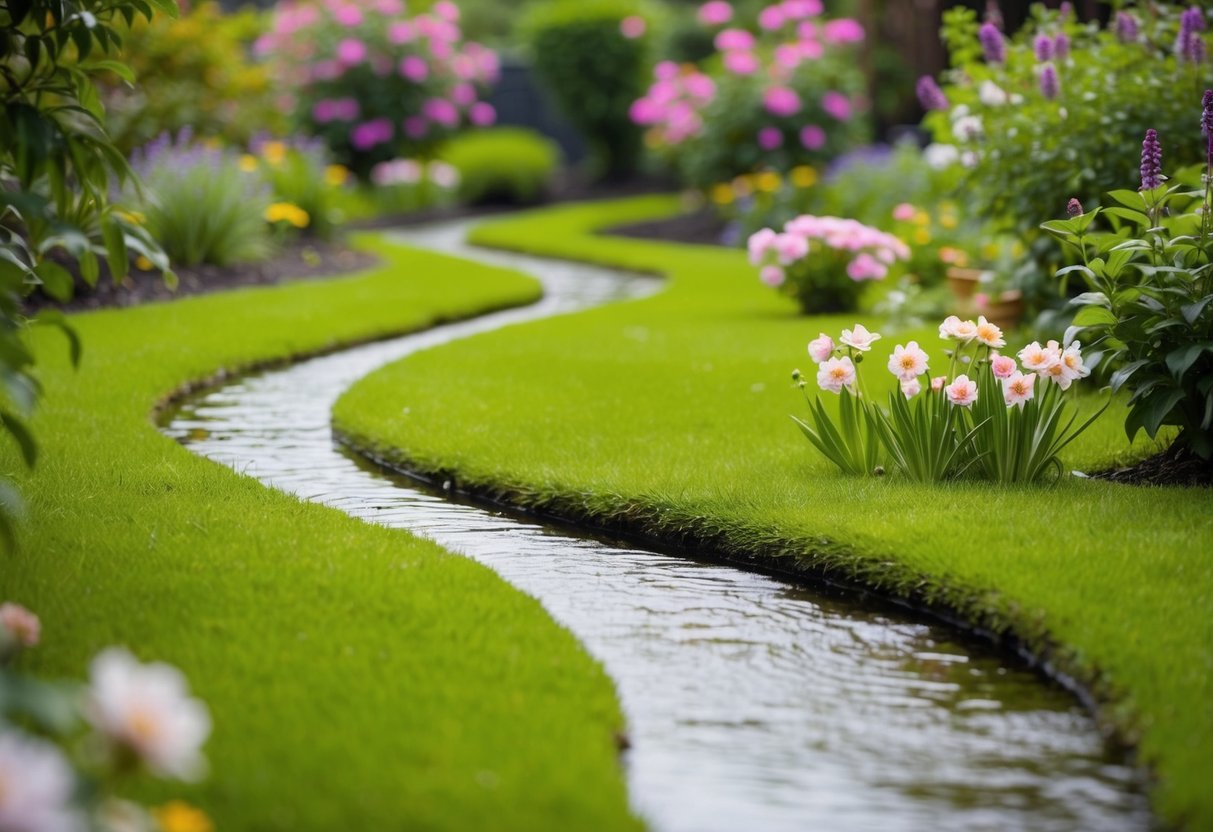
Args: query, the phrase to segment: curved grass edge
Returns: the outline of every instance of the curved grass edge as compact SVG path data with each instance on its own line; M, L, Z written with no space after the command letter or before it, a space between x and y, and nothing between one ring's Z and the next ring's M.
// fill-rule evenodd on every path
M1104 671L1042 623L1036 613L990 587L974 585L947 575L930 574L901 563L893 551L875 550L826 537L790 538L773 526L699 513L691 506L653 494L616 494L562 489L560 485L513 477L501 469L445 464L441 458L427 452L410 454L357 427L340 400L335 408L334 431L340 442L393 472L444 483L470 498L672 551L693 551L734 565L766 571L797 580L824 581L859 592L872 592L884 600L927 614L1011 650L1076 695L1094 713L1109 737L1127 748L1139 748L1152 718L1138 708L1131 690L1109 679ZM474 229L469 241L482 246L658 274L668 272L655 264L651 254L699 248L688 245L629 240L623 245L594 233L622 222L655 218L677 210L676 200L647 198L541 210L516 218L485 223ZM1152 790L1154 808L1164 823L1201 829L1213 816L1213 803L1208 796L1182 789ZM522 232L546 219L560 225L560 232L537 237ZM1152 773L1167 766L1157 748L1139 761Z
M81 676L89 656L108 643L125 643L146 659L176 663L212 709L216 730L208 749L214 774L200 786L133 781L130 791L152 801L181 794L210 811L221 828L310 829L410 827L433 829L639 828L628 805L616 742L624 721L613 686L598 662L535 601L480 565L406 533L366 524L339 511L297 499L190 452L156 430L153 422L185 394L237 375L537 300L541 289L528 276L391 244L377 235L358 235L355 244L380 256L381 265L352 275L196 296L166 303L82 313L70 318L85 342L85 363L73 371L55 334L33 334L46 395L34 423L44 449L36 470L18 475L29 504L21 551L3 556L0 596L20 600L43 615L44 644L23 658L23 666L50 674ZM438 287L400 277L441 273ZM16 472L15 454L7 447L0 460Z

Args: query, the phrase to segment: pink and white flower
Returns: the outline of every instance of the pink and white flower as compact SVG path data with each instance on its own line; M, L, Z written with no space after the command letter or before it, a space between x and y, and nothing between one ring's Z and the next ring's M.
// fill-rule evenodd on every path
M976 338L978 328L976 323L970 320L961 320L958 316L952 315L945 319L939 328L940 338L956 340L966 344Z
M727 24L733 17L733 7L725 0L711 0L699 8L697 15L700 22L706 26L717 26Z
M821 389L838 394L844 387L851 388L857 379L854 365L849 357L844 356L840 358L832 358L819 364L817 380Z
M767 254L773 247L776 240L780 235L771 228L763 228L751 235L748 240L747 247L751 265L758 266L766 259Z
M1016 362L1010 356L996 355L991 359L991 365L994 376L999 379L1006 379L1012 376L1017 370Z
M976 326L975 337L978 342L988 347L995 348L1000 348L1005 346L1006 342L1001 329L996 325L990 322L983 316L980 315Z
M888 369L904 383L915 380L928 371L928 356L919 346L916 341L910 341L906 346L897 344L888 362Z
M881 338L881 334L871 332L861 324L856 323L853 329L843 329L840 339L841 343L860 352L865 352L870 350L873 343Z
M1074 341L1061 353L1059 365L1062 369L1063 375L1069 380L1061 389L1068 389L1069 383L1090 376L1091 370L1084 364L1081 349L1080 341Z
M835 348L835 343L832 338L824 333L820 333L819 337L808 343L808 352L813 361L819 363L826 361L833 355Z
M912 398L920 393L922 389L921 382L917 377L909 380L901 380L900 387L902 393L906 399Z
M1036 373L1023 374L1022 372L1016 371L1009 377L1002 380L1005 403L1009 406L1018 406L1022 408L1025 403L1034 397L1034 384L1037 377Z
M931 390L934 392L938 392L944 389L947 382L947 376L939 376L931 378Z
M978 399L978 391L976 383L968 378L966 374L961 374L949 385L944 388L945 393L950 403L956 406L969 407Z
M790 265L805 257L809 251L809 242L803 237L789 233L783 233L776 236L772 245L780 264L785 266Z
M631 15L620 21L620 32L625 38L632 39L636 39L642 37L645 33L647 29L647 23L643 17L636 15Z
M70 803L75 786L72 770L60 751L46 741L24 737L11 730L0 734L0 830L7 832L82 832L86 828L82 818L71 809Z
M1049 346L1043 347L1037 342L1033 342L1019 351L1018 356L1022 365L1026 370L1044 375L1061 363L1061 355L1059 350L1055 348L1056 342L1051 341Z
M760 280L765 284L772 287L777 287L782 285L786 279L786 274L783 268L777 265L771 264L765 266L760 269Z
M909 203L903 202L894 207L892 214L893 219L902 222L906 222L912 220L917 213L915 206Z
M19 604L7 602L0 606L0 628L15 642L24 647L32 647L38 645L41 630L39 617ZM0 641L0 647L4 643Z
M212 729L210 715L202 702L189 696L186 679L176 668L160 663L142 664L124 649L110 648L99 654L92 662L87 717L98 733L114 746L133 753L158 775L188 779L198 774L204 766L200 748Z

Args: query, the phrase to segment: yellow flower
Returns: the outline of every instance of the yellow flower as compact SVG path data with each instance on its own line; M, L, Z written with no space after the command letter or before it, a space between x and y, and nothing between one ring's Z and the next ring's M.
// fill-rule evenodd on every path
M283 161L287 149L284 143L279 141L271 141L262 146L262 156L272 165L278 165Z
M817 172L813 167L805 165L800 165L792 169L790 175L791 180L795 186L802 189L812 187L818 180Z
M918 245L926 245L930 243L932 238L929 232L926 228L920 228L915 230L912 238L914 243Z
M999 246L995 243L986 243L981 250L981 254L984 259L988 261L993 261L999 256Z
M766 171L757 175L755 179L756 190L767 193L772 193L778 189L782 180L778 173L771 171Z
M268 206L264 213L264 218L271 223L283 221L297 228L304 228L309 224L310 218L307 212L292 203L286 202L277 202Z
M208 816L199 809L179 800L175 800L153 810L154 815L158 825L162 832L214 832L214 825Z
M153 263L146 257L141 255L136 258L135 262L136 268L142 271L150 271L153 267Z
M259 165L258 161L253 155L245 154L239 158L239 167L241 171L248 173L256 171Z
M912 220L913 224L924 227L930 224L930 215L925 211L919 210L914 216Z
M344 184L349 179L349 170L343 166L338 164L327 165L325 172L325 181L329 186L338 187Z
M946 229L955 229L958 224L958 219L954 214L944 213L940 216L939 221L941 226Z
M731 204L734 200L734 194L731 186L727 184L716 184L711 190L710 196L712 203L719 205L726 205Z

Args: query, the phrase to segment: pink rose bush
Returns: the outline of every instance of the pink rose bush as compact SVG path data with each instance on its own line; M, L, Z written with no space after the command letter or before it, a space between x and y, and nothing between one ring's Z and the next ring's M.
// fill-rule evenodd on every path
M819 163L863 142L869 133L863 80L855 57L855 45L863 41L863 26L850 19L824 20L824 6L819 0L784 0L761 9L755 30L737 27L730 4L710 1L700 7L697 18L708 29L715 30L715 53L697 65L679 67L670 62L658 63L650 89L630 108L631 119L646 130L647 143L675 167L687 184L703 188L761 168L787 171L799 165Z
M395 157L402 150L426 149L467 124L486 126L496 118L490 105L481 100L483 91L497 81L499 66L496 54L479 44L463 40L458 6L449 2L436 3L431 12L409 16L402 0L340 0L331 4L311 0L288 0L276 6L270 30L255 43L254 52L266 59L283 94L283 104L304 129L323 138L337 156L364 177L373 165Z
M931 377L933 358L915 341L895 345L885 365L896 381L897 391L889 393L887 407L878 404L866 391L860 369L879 336L858 323L835 339L824 332L808 344L809 357L817 364L816 382L821 391L840 396L836 415L819 397L806 394L811 420L793 419L811 443L846 474L865 475L883 472L887 466L917 481L935 481L967 475L998 482L1036 482L1064 475L1059 454L1103 412L1103 408L1078 425L1067 395L1073 384L1090 376L1080 343L1034 342L1018 351L1019 361L998 351L1007 344L1001 329L985 320L963 321L952 315L939 326L940 337L949 343L939 359L948 365L948 374ZM803 392L808 384L798 370L792 376Z
M909 259L910 251L906 244L892 235L853 220L827 216L800 215L786 223L781 233L766 227L751 235L747 244L750 262L760 269L761 280L796 298L805 313L849 311L854 309L864 282L884 279L896 265Z

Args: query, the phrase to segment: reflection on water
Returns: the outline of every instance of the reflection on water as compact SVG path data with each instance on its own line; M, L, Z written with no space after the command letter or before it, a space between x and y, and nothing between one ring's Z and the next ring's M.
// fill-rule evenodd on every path
M333 444L329 421L332 402L349 385L378 366L419 350L488 329L654 291L655 282L590 267L465 249L461 222L401 234L411 243L524 269L544 280L548 294L540 304L351 350L243 379L185 402L165 430L192 449L285 490L376 523L409 529L490 566L514 585L533 595L603 661L619 688L633 744L625 757L633 805L658 830L1108 830L1146 829L1151 824L1138 774L1105 747L1092 721L1073 700L1016 664L937 625L745 571L593 540L443 498L402 478L389 475Z

